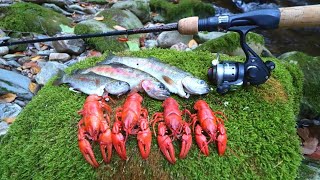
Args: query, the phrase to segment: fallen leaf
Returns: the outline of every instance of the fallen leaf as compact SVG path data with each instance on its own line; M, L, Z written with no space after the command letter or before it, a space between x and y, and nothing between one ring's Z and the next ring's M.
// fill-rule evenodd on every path
M128 46L130 51L139 51L140 50L139 45L140 44L130 41L128 41L126 42Z
M104 16L97 16L99 17L94 17L95 20L100 21L104 20Z
M117 25L116 25L114 26L113 27L113 28L120 31L121 30L127 30L127 29L121 26Z
M39 89L39 85L38 85L35 83L31 82L29 85L29 90L33 93L35 94L38 90Z
M16 94L11 93L7 93L7 94L0 96L0 102L5 102L9 103L14 101L17 96Z
M41 56L37 55L39 56L35 56L31 58L32 61L36 61L40 59L41 58L43 57Z
M62 24L58 25L60 26L62 32L66 33L70 33L73 34L74 32L74 28L72 28L68 26Z
M298 135L303 139L301 140L305 140L303 141L307 140L309 137L309 133L310 135L309 130L308 128L298 128L297 131Z
M193 39L189 41L188 46L190 48L198 46L198 43Z
M16 119L16 117L10 117L2 119L8 124L12 124Z
M36 67L31 67L31 73L35 75L39 73L41 70L42 69L38 66L34 66Z
M129 39L126 37L119 37L116 39L120 42L127 42Z
M305 154L309 155L313 153L317 150L317 147L319 142L317 138L308 138L308 140L307 138L303 144L303 154Z
M88 57L93 57L91 56L95 57L99 57L102 56L101 52L92 50L91 52L90 50Z
M38 66L37 62L33 61L29 62L27 62L23 64L22 69L29 69L29 68Z
M43 50L47 50L48 48L48 46L46 45L42 45L40 49Z

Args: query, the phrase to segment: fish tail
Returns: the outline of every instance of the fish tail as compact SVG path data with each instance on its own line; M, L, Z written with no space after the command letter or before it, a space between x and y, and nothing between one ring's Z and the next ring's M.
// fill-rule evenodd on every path
M59 70L56 78L53 82L53 85L56 86L57 86L64 83L65 72L63 70Z

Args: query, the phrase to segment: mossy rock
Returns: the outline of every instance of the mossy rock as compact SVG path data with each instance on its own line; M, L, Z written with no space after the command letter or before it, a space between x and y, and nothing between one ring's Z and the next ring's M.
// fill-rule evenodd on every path
M216 13L212 5L208 3L205 3L200 0L180 0L178 4L174 4L165 0L150 0L150 9L159 13L165 18L166 22L175 22L183 18L194 16L198 16L201 18L205 17L212 16Z
M319 70L320 64L320 57L313 57L308 55L301 52L291 52L283 55L279 57L281 59L285 61L290 63L297 64L302 70L304 75L303 88L303 92L302 105L301 110L302 116L312 118L319 115L320 113L320 98L319 93L320 83L319 78L320 80L320 74Z
M122 26L123 27L127 29L139 28L143 27L143 25L137 16L132 13L132 12L127 10L111 9L105 9L97 14L97 16L103 16L104 18L103 22L112 27L116 25Z
M238 33L233 32L229 32L229 33L215 39L210 40L197 47L195 50L198 51L207 51L217 53L222 53L230 55L234 55L237 54L239 55L244 54L241 48L240 43L240 37ZM247 44L252 47L254 46L258 47L258 45L264 45L264 40L263 36L260 35L255 33L249 33L246 38ZM259 51L259 48L252 48L256 51ZM242 53L236 53L237 50L238 52L240 48L241 52ZM259 54L262 52L262 48L260 52L255 52Z
M86 2L98 4L108 4L109 2L105 0L82 0L82 2Z
M71 26L71 20L64 16L49 9L43 7L39 5L31 3L16 3L12 5L7 7L0 7L0 27L4 29L9 30L25 32L34 32L38 33L43 34L53 35L61 31L60 24Z
M301 161L299 139L296 133L294 115L295 106L294 99L300 96L294 86L293 78L285 66L276 59L268 58L276 63L277 67L269 81L258 87L248 87L222 96L213 91L203 96L192 96L189 100L174 96L182 108L189 108L194 114L193 105L197 99L205 99L215 111L221 111L225 113L228 119L225 123L228 136L228 147L224 156L219 158L215 145L210 144L210 155L206 157L202 155L194 142L192 147L186 159L178 159L175 165L169 164L158 149L155 138L153 138L151 153L147 160L142 160L137 147L136 137L130 136L127 143L127 153L129 160L121 161L115 152L110 165L103 164L97 169L92 168L83 158L78 148L77 141L77 123L81 117L76 112L82 108L86 96L69 91L67 86L53 86L51 81L44 86L19 116L9 130L8 134L1 139L0 152L0 178L5 179L27 179L31 178L38 179L104 179L110 178L121 179L294 179ZM192 73L199 78L206 79L207 70L211 63L213 54L206 52L179 52L172 50L153 49L144 51L120 53L117 55L143 57L155 57L163 61L176 66ZM158 111L162 111L161 102L152 99L143 94L144 99L143 106L149 110L149 116ZM71 67L66 71L92 66L103 58L90 58ZM113 96L116 103L111 105L113 110L122 105L126 95L118 98ZM221 56L223 60L229 60L244 61L243 57L233 57ZM97 160L102 163L97 143L93 143ZM175 143L176 154L180 148L179 143Z

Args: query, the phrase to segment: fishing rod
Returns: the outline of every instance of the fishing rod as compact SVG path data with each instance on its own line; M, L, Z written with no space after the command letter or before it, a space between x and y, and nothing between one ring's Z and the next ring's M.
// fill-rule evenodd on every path
M217 85L217 92L220 94L224 94L239 87L246 85L259 85L264 83L271 77L271 71L275 69L275 64L271 61L263 62L261 58L246 44L246 36L249 31L256 29L261 29L265 30L281 28L310 27L320 26L320 5L311 5L309 6L304 6L257 10L239 14L231 15L221 15L200 19L197 17L190 17L179 20L177 23L172 23L154 27L112 31L98 34L86 34L70 36L57 37L10 42L5 40L0 43L0 46L8 46L20 44L41 42L62 40L75 39L121 35L127 35L143 33L155 32L172 31L177 30L180 34L189 35L194 35L201 31L224 31L222 32L233 31L239 33L240 37L240 44L246 56L245 62L241 62L227 61L219 62L219 59L212 61L212 67L209 68L208 73L208 77L210 81Z

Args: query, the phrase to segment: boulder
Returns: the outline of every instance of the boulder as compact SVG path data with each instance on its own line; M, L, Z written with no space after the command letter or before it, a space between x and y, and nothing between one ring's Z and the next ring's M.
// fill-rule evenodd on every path
M124 10L129 10L133 13L144 23L150 21L150 11L149 2L145 0L137 0L135 1L119 1L114 4L111 8L121 9Z
M40 84L43 85L47 83L50 79L51 78L58 74L59 71L64 70L67 66L63 64L56 62L47 62L41 69L40 73L37 74L35 79L39 85Z
M192 35L182 35L177 31L169 31L167 32L163 32L158 36L157 41L159 47L165 48L169 48L174 45L180 43L180 42L184 44L188 44L189 41L193 38Z

